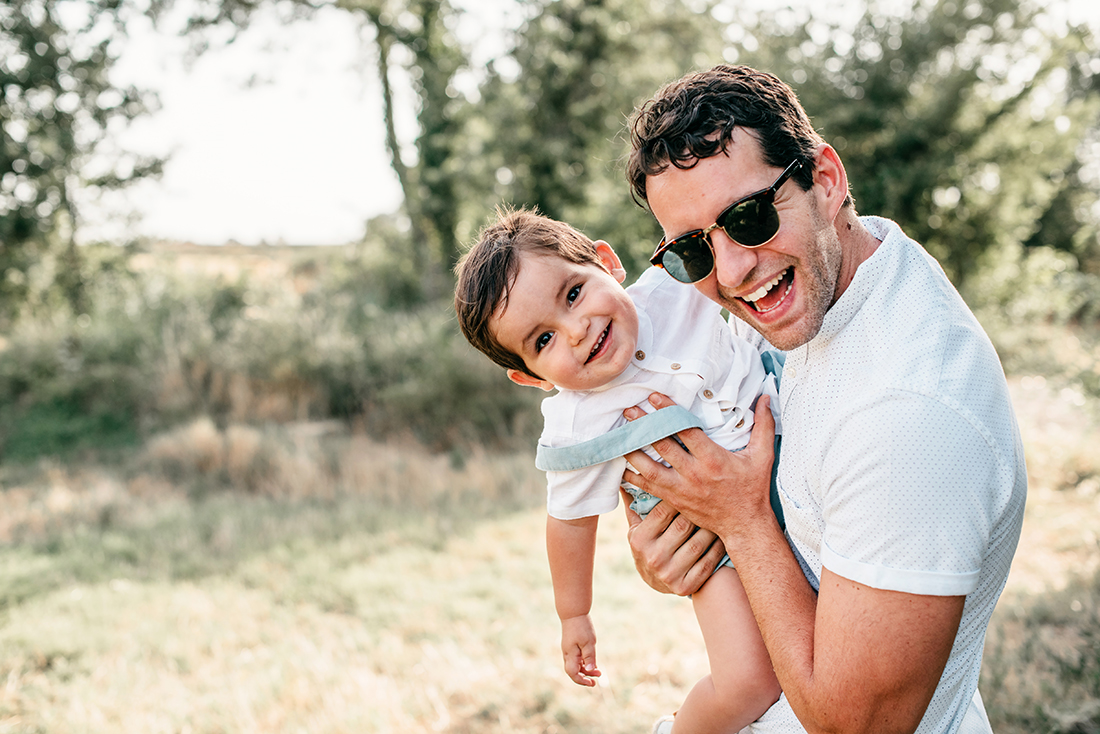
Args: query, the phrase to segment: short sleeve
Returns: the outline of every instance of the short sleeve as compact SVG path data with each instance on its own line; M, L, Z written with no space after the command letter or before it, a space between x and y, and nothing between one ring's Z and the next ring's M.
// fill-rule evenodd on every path
M596 465L572 471L547 471L548 494L547 509L550 516L562 520L570 520L599 515L613 510L618 506L620 484L628 462L623 456Z
M826 450L822 481L825 530L821 552L822 565L841 576L876 588L928 595L965 595L977 587L980 570L997 511L988 487L994 486L1000 467L991 445L964 413L931 397L903 390L889 390L851 412L843 420Z

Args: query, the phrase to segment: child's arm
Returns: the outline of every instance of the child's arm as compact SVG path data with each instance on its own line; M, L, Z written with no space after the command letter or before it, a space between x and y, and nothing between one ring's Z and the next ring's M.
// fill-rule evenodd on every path
M595 649L595 632L589 614L591 606L594 556L598 515L574 520L561 520L550 517L547 524L547 548L557 612L562 624L562 650L566 672L573 681L581 685L595 686L595 677L602 675L596 666Z

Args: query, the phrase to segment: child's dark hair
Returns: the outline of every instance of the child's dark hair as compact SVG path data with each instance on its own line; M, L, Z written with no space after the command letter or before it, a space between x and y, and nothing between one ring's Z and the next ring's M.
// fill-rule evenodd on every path
M573 263L602 265L595 243L581 232L562 222L545 217L532 210L502 208L497 210L496 219L479 233L478 240L456 265L456 286L454 304L461 330L469 342L498 365L525 373L538 379L543 379L530 371L520 357L500 344L490 328L491 318L507 305L508 297L519 271L521 254L526 253L560 257Z

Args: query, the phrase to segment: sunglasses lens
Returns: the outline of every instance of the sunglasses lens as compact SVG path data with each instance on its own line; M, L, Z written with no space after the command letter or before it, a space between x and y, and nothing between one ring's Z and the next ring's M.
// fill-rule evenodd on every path
M767 242L778 233L780 223L777 211L769 196L746 200L723 213L718 223L733 240L746 247L757 247Z
M675 279L684 283L694 283L708 276L713 268L714 264L713 253L703 233L696 233L678 238L671 243L662 255L661 263L665 270Z

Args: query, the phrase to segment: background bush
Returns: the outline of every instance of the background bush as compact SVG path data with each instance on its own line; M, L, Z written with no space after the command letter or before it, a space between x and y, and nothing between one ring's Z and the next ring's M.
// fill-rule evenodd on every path
M409 306L394 291L377 286L389 278L389 269L353 247L341 248L268 248L272 260L285 264L288 279L266 279L248 274L198 278L173 272L172 258L147 259L143 271L94 283L89 290L90 311L77 316L61 308L48 319L24 319L12 333L0 355L0 443L3 459L14 460L136 443L138 436L206 415L218 424L334 420L360 425L374 436L410 436L437 450L476 445L500 449L531 445L541 429L537 406L543 394L513 386L499 369L467 345L457 328L448 298Z

